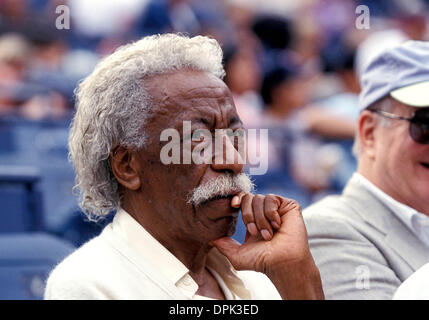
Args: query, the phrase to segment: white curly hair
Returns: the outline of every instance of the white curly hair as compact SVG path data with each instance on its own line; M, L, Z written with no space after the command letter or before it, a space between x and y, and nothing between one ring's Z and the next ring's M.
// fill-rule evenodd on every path
M138 150L144 148L146 137L144 129L145 122L155 107L151 102L150 94L145 90L145 80L154 75L185 69L190 69L208 72L222 79L225 73L222 63L222 49L216 40L203 36L190 37L180 34L164 34L145 37L138 41L121 47L98 63L93 72L81 82L76 90L76 112L70 128L69 143L69 157L75 169L76 183L74 190L78 192L80 207L90 220L96 220L117 209L120 203L117 181L110 167L109 156L112 147L119 145Z

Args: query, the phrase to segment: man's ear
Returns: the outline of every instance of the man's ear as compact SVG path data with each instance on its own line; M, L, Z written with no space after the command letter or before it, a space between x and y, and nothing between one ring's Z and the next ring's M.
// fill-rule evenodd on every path
M111 152L109 158L110 163L113 173L117 180L121 185L127 189L134 190L138 190L141 186L141 181L139 173L139 163L136 152L121 146L116 146Z
M377 127L377 120L375 115L372 111L364 110L361 114L358 122L358 126L361 152L366 154L372 159L374 159L376 154L375 145L375 131Z

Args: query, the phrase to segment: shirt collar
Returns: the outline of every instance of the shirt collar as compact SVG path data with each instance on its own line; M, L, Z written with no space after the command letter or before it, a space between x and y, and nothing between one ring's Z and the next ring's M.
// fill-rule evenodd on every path
M119 209L114 218L113 225L114 229L117 229L126 240L130 244L165 276L175 284L190 271L169 251L163 246L130 215L123 209Z
M198 290L198 286L189 274L188 268L158 241L128 213L124 209L120 208L115 215L113 222L113 230L117 232L159 271L180 289L191 299ZM215 247L208 253L207 264L208 269L215 271L217 280L223 282L221 286L224 285L224 289L229 289L231 294L241 299L250 299L250 294L227 258L220 253Z
M420 235L422 232L422 226L428 226L429 221L429 217L406 205L394 199L390 196L384 192L371 182L362 175L356 172L355 172L352 177L353 182L361 185L364 187L385 204L406 226L420 237Z

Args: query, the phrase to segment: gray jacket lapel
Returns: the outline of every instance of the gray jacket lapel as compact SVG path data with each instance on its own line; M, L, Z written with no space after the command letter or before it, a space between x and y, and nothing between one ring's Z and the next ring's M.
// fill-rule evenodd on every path
M387 244L394 250L415 270L416 270L429 261L429 248L424 245L412 232L411 230L395 217L392 221L391 230L387 234L385 239Z
M356 183L351 179L344 189L343 196L352 206L356 211L367 223L376 228L381 232L385 234L385 238L386 244L390 247L410 265L415 271L429 260L429 248L424 245L412 232L409 228L400 221L393 212L369 191L365 188Z

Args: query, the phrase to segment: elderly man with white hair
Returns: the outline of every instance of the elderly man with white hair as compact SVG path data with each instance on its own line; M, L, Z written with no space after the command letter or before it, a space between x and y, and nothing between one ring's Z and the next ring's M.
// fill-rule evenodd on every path
M208 132L243 129L229 90L222 80L224 74L221 48L215 40L200 36L192 38L180 35L167 34L148 37L119 49L99 63L91 75L80 84L77 94L77 108L71 129L69 145L81 196L81 206L91 219L101 217L112 211L116 211L113 222L105 227L102 233L79 248L56 267L48 279L45 295L45 299L278 299L323 299L319 273L309 250L306 231L299 205L294 201L274 195L252 195L252 182L243 171L243 166L236 146L228 137L222 149L223 160L230 155L234 161L189 162L182 164L173 163L165 164L160 155L167 142L160 138L165 129L175 129L183 135L179 143L196 151L199 141L189 140L182 131L184 121L190 121L192 131L201 130ZM245 242L241 245L230 238L234 231L240 209L248 231Z
M409 41L386 50L374 57L362 74L362 91L360 95L360 112L355 148L358 159L358 168L346 186L341 195L328 197L310 206L303 213L309 236L310 248L321 274L324 291L328 299L391 299L402 282L429 260L429 50L429 42Z

